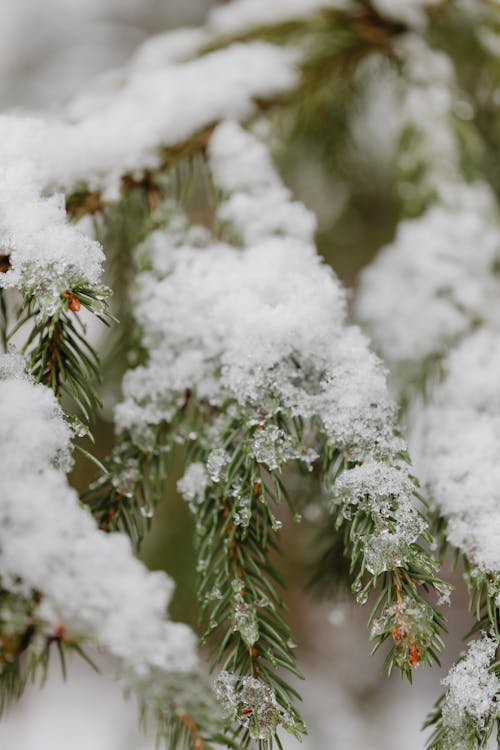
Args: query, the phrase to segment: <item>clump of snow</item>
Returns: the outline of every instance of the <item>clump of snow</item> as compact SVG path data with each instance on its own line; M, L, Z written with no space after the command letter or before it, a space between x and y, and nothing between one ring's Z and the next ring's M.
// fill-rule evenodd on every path
M333 501L342 503L344 515L349 518L354 508L363 507L375 522L377 527L377 534L370 533L364 540L366 565L370 572L378 575L388 569L400 566L407 557L410 547L426 529L426 525L422 517L416 511L412 501L415 485L408 473L407 465L401 461L400 466L391 466L375 461L369 461L340 475L332 489Z
M127 400L116 412L119 428L131 427L136 416L134 403L144 401L147 406L158 400L156 420L168 419L177 408L186 388L194 389L199 397L219 406L229 397L266 413L286 406L292 414L306 418L319 417L332 440L347 449L385 453L393 449L394 407L387 394L384 371L358 329L346 325L345 294L331 271L321 262L312 243L311 222L300 240L295 233L285 234L275 227L238 250L226 244L214 242L202 249L173 244L166 235L164 250L169 257L171 270L163 276L153 270L140 274L136 299L136 316L144 331L144 341L151 354L148 366L129 372L124 385ZM215 135L218 150L224 137L236 172L246 175L246 142L251 150L253 139L233 124L222 125ZM253 173L265 174L269 157L261 164L257 159L260 149L253 149L255 160ZM231 195L253 194L255 180L252 174L248 188ZM241 171L236 159L235 142L240 143L243 162ZM261 181L258 200L265 201L267 182ZM215 179L220 172L216 155ZM276 189L276 175L268 189ZM299 205L289 201L290 210ZM226 216L227 201L221 205ZM152 241L160 242L161 232Z
M487 317L498 286L495 270L500 254L500 237L493 198L486 185L478 183L471 185L458 185L454 191L448 190L448 202L434 205L419 218L403 221L399 226L394 241L381 250L374 262L362 272L357 302L357 316L372 333L377 346L388 362L394 365L418 363L443 354L450 345Z
M447 520L447 534L449 541L467 554L470 560L484 572L500 572L500 521L498 452L500 443L500 389L498 383L500 360L498 345L499 330L482 328L464 340L447 358L442 382L435 388L432 401L426 406L419 419L421 477L427 482L433 498Z
M0 275L0 288L16 287L26 293L34 292L37 296L41 307L47 314L52 314L63 292L82 280L92 286L98 286L104 256L99 244L87 237L67 221L64 198L60 193L45 198L32 163L21 161L0 169L0 216L1 254L9 256L10 269Z
M490 190L483 184L458 184L452 189L448 186L442 201L419 218L401 223L395 239L363 273L356 311L373 334L377 347L394 369L398 386L411 396L412 406L409 410L413 446L418 475L425 483L429 495L447 521L447 537L450 543L465 553L477 572L488 575L490 593L500 602L500 518L498 498L499 475L497 461L500 442L500 395L496 374L500 366L498 359L499 285L497 270L500 253L500 235L495 203ZM427 394L423 404L419 402L419 390L408 389L408 377L417 385L427 378ZM440 378L429 378L429 363L440 361Z
M478 576L487 583L488 593L500 602L500 525L497 458L500 441L499 397L494 374L498 371L499 293L500 226L496 201L490 188L485 183L464 183L461 171L459 143L452 124L455 113L468 118L469 104L456 98L455 78L449 57L426 48L425 42L411 34L398 43L397 51L403 61L401 115L414 137L405 143L400 162L409 175L418 175L409 186L410 192L423 187L423 194L439 199L418 218L401 222L393 242L383 249L372 264L362 273L356 307L358 318L371 333L376 346L394 371L397 386L410 400L408 413L418 476L425 481L429 495L447 521L447 540L467 555Z
M84 180L92 187L104 187L113 177L117 179L125 172L157 166L160 162L159 147L173 145L188 138L196 131L225 117L246 118L254 109L254 98L273 96L289 89L296 81L296 51L277 47L262 41L246 44L238 44L184 63L166 65L150 70L127 70L94 93L90 91L73 101L65 115L58 118L6 115L0 116L0 161L4 166L28 161L32 166L36 180L47 188L61 187L69 191ZM148 118L143 117L143 108L147 102Z
M420 28L426 25L427 19L426 11L430 8L439 4L440 0L373 0L373 4L376 10L383 16L391 20L404 22L410 26Z
M101 189L109 197L116 198L121 176L127 172L158 167L161 161L161 147L182 142L198 130L226 117L247 118L255 108L254 100L278 94L294 86L296 52L260 42L234 46L182 63L172 62L185 46L196 44L192 35L184 34L149 43L128 68L107 77L103 84L74 101L64 116L26 117L11 115L0 116L0 226L2 237L1 253L10 256L11 269L0 277L0 286L13 286L36 293L45 312L51 315L64 291L79 281L94 286L99 282L103 257L99 245L66 221L64 193L70 193L83 183L91 189Z
M3 587L13 592L28 593L34 589L43 595L36 614L45 624L48 636L63 625L68 635L93 640L116 658L131 685L168 672L191 670L195 665L194 635L186 626L168 621L165 612L172 593L173 583L164 573L151 573L133 556L129 539L121 534L108 535L98 529L93 518L79 503L76 493L68 484L64 473L71 467L70 447L71 431L52 392L41 384L35 385L23 374L22 361L13 355L1 355L0 360L0 412L0 449L3 459L0 481L0 575Z
M399 88L399 102L398 121L401 134L408 137L400 156L400 168L410 176L402 186L404 197L418 189L439 195L444 187L460 180L460 153L453 123L453 108L456 97L454 91L456 85L453 65L448 55L430 47L422 36L415 34L406 34L396 43L396 52L402 64L402 76Z
M169 31L149 37L142 43L130 59L125 70L144 71L149 71L163 68L167 65L180 62L185 62L191 57L195 56L204 44L208 43L210 36L209 32L203 28L187 27Z
M346 1L338 0L274 0L270 3L266 0L234 0L226 5L214 8L208 16L208 27L220 34L235 34L262 27L277 25L285 22L306 20L310 17L325 9L340 9L346 5Z
M192 232L184 230L179 220L152 235L140 252L141 260L148 259L151 267L136 278L135 314L143 333L143 342L149 353L148 363L129 372L124 379L124 401L116 409L117 430L127 430L140 440L161 421L169 421L184 403L186 388L211 408L225 412L235 407L243 420L257 426L248 447L250 455L272 471L295 457L310 466L316 457L315 445L302 446L273 423L283 413L318 425L331 444L344 451L352 460L369 459L397 465L391 487L390 541L384 526L384 560L381 545L372 554L374 567L390 566L396 557L404 559L410 540L408 528L422 529L407 499L408 474L398 457L405 444L395 436L395 408L387 392L385 372L358 328L347 325L344 292L330 269L320 260L313 243L314 223L306 209L292 201L272 167L269 156L262 143L233 123L222 123L214 133L209 151L214 180L225 192L219 214L238 228L242 243L238 248L204 236L204 247L192 242ZM213 482L219 481L223 467L217 452L217 461L210 459L207 471ZM272 199L275 195L291 221L276 220ZM209 440L222 440L216 424ZM397 511L399 493L404 501Z
M272 164L270 155L264 144L253 138L249 138L245 131L236 127L231 123L224 123L215 132L209 144L209 152L214 180L228 196L218 211L220 219L231 223L240 234L243 241L246 245L256 244L260 241L274 235L285 237L291 240L310 242L316 228L316 220L313 214L301 203L292 200L289 192L283 185ZM238 169L233 167L237 159Z
M484 635L481 640L471 642L464 657L454 665L442 682L447 688L442 706L442 722L447 731L445 737L443 747L447 750L465 750L471 746L469 740L474 730L481 731L487 723L499 716L500 682L495 673L489 671L489 667L494 662L498 641L491 637Z

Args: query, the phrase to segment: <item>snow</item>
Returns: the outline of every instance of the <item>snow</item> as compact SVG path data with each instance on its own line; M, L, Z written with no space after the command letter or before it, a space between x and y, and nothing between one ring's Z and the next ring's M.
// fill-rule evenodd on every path
M406 136L406 146L401 149L399 166L402 172L407 174L408 178L400 187L411 196L417 189L429 196L440 195L449 184L460 181L461 170L459 145L454 127L453 106L456 99L456 81L452 61L448 55L431 47L422 36L410 33L402 36L394 46L402 68L398 94L399 101L397 115L401 137Z
M332 489L334 501L347 502L343 513L349 515L352 511L352 507L364 504L377 523L377 533L366 540L366 560L368 569L373 573L379 574L387 569L399 566L408 554L408 548L425 531L426 525L423 519L415 512L412 500L415 489L415 484L408 475L405 465L390 466L374 461L368 461L340 475Z
M293 201L271 166L268 153L261 142L233 122L223 123L215 130L209 153L214 180L224 194L218 214L237 228L241 243L235 247L190 228L178 217L170 226L151 235L138 254L144 271L136 277L135 312L149 356L148 364L129 371L124 380L124 401L116 408L117 431L129 430L133 440L147 446L157 423L170 420L183 404L187 388L203 404L258 427L247 450L273 470L296 457L310 468L317 456L314 445L303 446L297 438L276 428L273 421L281 413L319 424L328 441L355 461L369 458L384 471L395 466L385 497L390 518L380 523L385 545L373 552L375 567L391 567L398 549L397 559L404 560L415 533L422 527L407 498L409 487L408 468L398 457L405 444L395 436L395 408L387 392L385 372L358 328L347 325L344 292L330 269L320 260L313 243L314 220L302 205ZM213 449L207 469L210 482L219 483L226 458L221 452L225 422L215 420L208 438ZM276 221L270 196L278 196L281 207L292 216L291 222ZM366 494L366 486L357 482L358 473L352 473L351 492ZM189 503L197 496L188 476L183 485ZM233 211L236 200L240 208L245 202L249 210ZM386 533L390 525L391 546ZM252 169L247 156L252 154Z
M63 625L69 637L84 637L104 648L113 656L129 684L134 685L149 679L161 685L161 675L194 669L196 662L193 633L185 625L169 622L165 613L173 590L173 582L164 573L151 573L133 556L129 539L121 534L108 535L98 529L92 516L80 505L75 491L69 487L65 475L71 465L71 432L63 418L62 411L51 391L41 384L34 384L22 372L23 362L15 354L0 356L0 413L0 450L3 461L0 482L0 572L4 588L21 594L36 590L42 593L41 603L37 607L37 616L43 621L47 637Z
M35 291L41 308L49 315L53 313L64 291L83 280L92 286L98 286L104 257L100 245L83 234L67 220L64 199L60 194L44 197L31 162L21 160L10 165L3 166L0 170L0 233L2 238L1 253L9 256L10 268L6 273L0 274L0 288L18 287L25 294Z
M277 25L291 21L304 21L324 9L340 9L346 6L346 2L339 0L274 0L270 2L266 0L234 0L226 5L214 8L208 16L208 26L216 32L229 35L247 31L262 27Z
M471 562L484 572L500 572L500 510L498 490L500 479L498 464L498 454L500 443L500 393L497 374L500 363L498 348L499 329L481 328L462 342L447 358L442 382L435 389L432 401L426 405L416 427L421 436L421 453L419 460L421 475L431 490L433 498L448 521L447 535L450 542L467 554ZM500 594L497 581L497 597L500 602Z
M495 654L498 644L496 639L483 635L482 639L471 642L464 657L454 666L442 682L447 688L442 708L442 721L447 730L444 743L444 750L467 750L471 745L467 742L472 729L481 730L487 722L498 715L498 701L500 697L500 682L494 673L490 673L488 669L495 660Z
M106 85L77 99L62 118L0 115L0 224L4 254L9 254L12 268L0 278L1 286L16 286L22 290L33 289L50 312L58 302L61 293L80 280L94 287L99 280L103 256L98 245L66 221L63 191L69 193L83 183L116 199L121 176L128 171L158 167L161 160L160 147L180 143L197 131L225 117L244 119L254 110L254 99L270 97L290 88L296 80L295 52L259 42L231 47L182 64L170 64L168 56L162 66L157 59L161 45L158 39L154 53L149 45L131 68L109 78Z
M254 110L253 98L273 96L291 87L296 79L295 64L296 52L260 42L236 45L181 64L169 64L151 69L125 69L121 77L117 74L113 85L82 94L71 104L65 116L58 119L46 117L30 118L7 115L0 116L0 162L5 165L22 160L32 162L35 176L44 187L59 187L71 191L80 181L87 181L92 188L102 187L126 172L157 166L160 162L159 146L173 145L186 139L198 130L224 117L245 118ZM147 119L142 115L146 106L148 113Z
M403 22L410 26L420 28L426 25L427 17L425 11L439 4L440 0L373 0L373 4L376 10L383 16L390 20Z
M372 334L379 350L391 365L417 363L443 354L447 348L489 315L498 284L494 271L500 252L500 237L493 196L485 184L460 185L452 192L448 191L448 203L436 203L420 217L400 222L394 241L380 251L374 262L362 272L355 313Z

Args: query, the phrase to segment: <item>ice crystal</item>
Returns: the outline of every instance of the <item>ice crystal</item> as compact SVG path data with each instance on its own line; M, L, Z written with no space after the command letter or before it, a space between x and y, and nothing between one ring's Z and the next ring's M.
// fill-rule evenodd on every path
M206 468L211 481L214 483L220 483L224 470L228 463L230 458L228 454L225 450L219 448L215 448L208 454Z
M273 470L277 469L280 465L300 456L300 450L294 443L291 437L275 425L269 425L261 429L256 429L251 448L251 453L257 462L265 465L268 469Z
M250 736L255 739L270 740L280 725L293 733L297 725L293 716L278 704L273 689L258 679L250 677L241 677L222 670L216 681L216 693L224 709L230 718L248 729Z
M244 642L251 648L259 638L259 628L257 619L255 606L246 603L244 597L245 593L241 582L238 578L233 584L234 594L233 600L234 614L234 619L233 624L234 630L239 632Z
M177 482L177 488L179 492L189 504L190 509L194 514L198 505L203 502L206 487L208 481L206 468L202 462L196 462L189 465L185 472L183 477Z
M385 634L390 634L393 641L396 663L402 666L410 665L416 667L421 662L426 651L432 642L432 615L430 607L425 601L417 601L400 596L396 602L386 607L379 618L374 621L371 627L371 637L374 639Z

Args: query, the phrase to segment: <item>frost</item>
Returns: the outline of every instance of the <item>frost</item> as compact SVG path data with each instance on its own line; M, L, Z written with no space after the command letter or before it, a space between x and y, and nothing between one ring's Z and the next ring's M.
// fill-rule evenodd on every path
M219 675L215 683L217 696L231 720L236 721L248 730L252 738L262 740L270 740L280 725L292 732L297 728L297 723L292 715L278 704L273 690L259 679L248 677L241 677L223 670Z
M469 644L466 654L450 671L441 683L447 688L442 707L442 723L448 729L443 746L445 750L464 750L470 746L467 741L472 729L480 731L486 723L498 717L500 694L500 682L495 673L487 671L495 659L495 654L498 644L497 640L484 635L481 640L474 641Z
M23 594L35 589L42 594L36 614L45 624L48 635L63 624L69 635L89 638L108 650L116 659L129 683L136 684L167 672L191 670L196 662L193 633L186 626L167 621L165 615L174 584L162 573L151 573L133 556L129 539L121 534L107 534L99 530L91 515L80 506L77 495L67 484L65 473L71 466L70 447L71 431L52 392L43 385L34 385L22 371L22 361L12 355L2 355L0 359L0 412L0 449L3 461L0 479L0 573L4 588Z

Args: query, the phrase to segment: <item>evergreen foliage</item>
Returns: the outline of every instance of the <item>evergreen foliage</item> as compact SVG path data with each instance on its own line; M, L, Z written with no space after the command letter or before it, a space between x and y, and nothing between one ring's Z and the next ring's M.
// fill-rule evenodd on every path
M113 655L122 682L137 693L144 722L151 716L166 749L283 748L283 730L300 739L307 731L300 713L294 636L283 595L281 524L301 522L305 502L295 491L297 474L320 486L328 520L319 531L317 578L331 583L342 569L360 605L370 601L368 620L375 651L384 646L386 673L398 670L411 681L414 667L439 664L446 624L440 605L450 593L438 561L450 546L463 564L476 626L468 636L479 634L445 680L446 691L429 717L429 750L481 749L499 725L500 560L493 549L500 527L497 508L488 545L480 545L492 505L474 508L477 527L467 543L468 511L456 499L461 481L445 447L451 444L472 475L456 426L496 415L494 383L484 383L493 404L471 395L467 415L460 401L462 365L479 332L497 333L498 225L496 198L500 183L489 158L499 139L487 98L498 82L498 7L487 0L450 9L450 3L353 2L265 3L240 0L214 11L201 35L188 33L183 45L167 34L129 63L121 89L89 94L72 123L5 117L1 123L0 228L0 369L6 425L34 427L33 444L0 429L0 451L23 454L0 482L7 499L19 493L19 509L0 498L0 711L21 695L28 680L47 671L49 652L56 647L64 670L66 652L97 644ZM369 107L379 71L385 76L397 123L392 167L400 229L362 277L355 309L389 365L402 408L403 428L386 386L386 372L359 329L349 322L345 291L315 250L315 218L285 187L273 163L302 150L352 180L352 202L357 200L358 147L350 141L360 103ZM126 536L137 553L164 492L173 462L186 464L178 488L193 513L199 641L208 647L209 681L197 667L191 632L166 618L171 582L144 570L133 557ZM95 600L70 602L1 548L11 523L21 534L25 517L38 513L26 468L45 455L40 499L60 501L61 527L89 541L80 566L107 570ZM122 400L114 396L115 443L107 458L90 446L107 388L122 379ZM65 478L74 452L95 463L98 471L77 502ZM476 91L470 70L447 41L452 29L485 67L484 91ZM403 432L408 425L433 447L412 467ZM131 606L142 590L152 628L139 637ZM125 594L121 625L103 603L119 579ZM56 435L53 446L26 413L24 400L43 400L38 419ZM141 107L159 89L155 122ZM51 551L40 550L39 568L51 571ZM478 236L483 244L474 261L469 260Z

